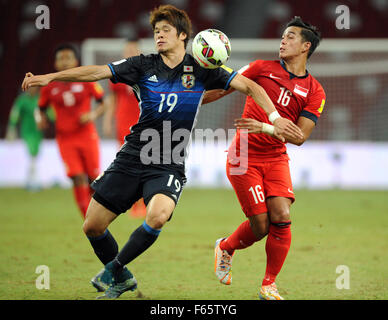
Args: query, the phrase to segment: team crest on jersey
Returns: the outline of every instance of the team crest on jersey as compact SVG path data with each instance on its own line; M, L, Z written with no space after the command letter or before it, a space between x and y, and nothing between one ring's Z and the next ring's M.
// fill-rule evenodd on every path
M304 97L307 97L307 95L309 91L309 90L300 86L296 84L294 90L294 92Z
M190 74L183 74L182 78L181 76L182 82L182 84L185 88L190 89L194 87L195 83L195 79L194 75Z

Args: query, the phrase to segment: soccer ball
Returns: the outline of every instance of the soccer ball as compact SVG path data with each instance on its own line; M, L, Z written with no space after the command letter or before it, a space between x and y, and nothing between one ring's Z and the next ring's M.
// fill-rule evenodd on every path
M214 29L207 29L198 33L195 37L192 43L192 53L194 58L200 66L209 69L214 69L219 67L225 63L228 59L231 53L231 47L230 42L227 36L222 32L218 30Z

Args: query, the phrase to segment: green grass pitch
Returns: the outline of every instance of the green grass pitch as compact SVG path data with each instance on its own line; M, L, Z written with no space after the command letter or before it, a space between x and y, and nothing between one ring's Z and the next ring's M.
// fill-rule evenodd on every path
M366 299L388 299L388 191L314 191L298 190L296 194L296 203L291 207L292 227L292 242L290 251L277 281L279 290L285 299L297 300ZM82 220L75 205L71 190L53 189L32 193L19 189L0 189L0 300L39 300L52 299L56 300L93 299L98 295L89 283L90 278L102 268L82 230ZM128 266L138 280L143 298L131 292L123 294L120 299L187 300L250 300L257 299L257 290L265 269L265 239L244 250L236 251L233 263L233 285L224 287L216 279L214 273L213 247L216 239L231 233L244 219L234 192L230 190L186 189L183 193L172 220L165 226L157 242L147 251ZM120 247L126 242L131 232L142 223L142 219L135 219L123 214L114 221L110 228ZM36 289L36 280L39 276L35 269L41 265L48 265L50 274L50 289ZM336 284L344 274L335 272L340 265L347 266L349 273L349 289L337 289Z

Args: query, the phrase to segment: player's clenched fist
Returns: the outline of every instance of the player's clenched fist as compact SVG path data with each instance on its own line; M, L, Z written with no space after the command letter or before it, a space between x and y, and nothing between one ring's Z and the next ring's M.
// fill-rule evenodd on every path
M49 84L51 80L51 78L49 74L43 75L39 75L35 76L30 72L26 73L26 74L22 84L22 90L25 91L31 87L41 86L45 86Z
M274 127L277 128L277 132L281 135L286 135L292 138L298 139L302 139L305 137L304 136L300 128L296 125L290 120L282 117L278 117L273 123Z
M285 138L279 133L279 129L276 127L266 123L261 122L257 120L250 118L241 118L239 119L235 119L234 123L237 129L244 129L248 130L248 133L264 133L269 135L283 142L285 142Z

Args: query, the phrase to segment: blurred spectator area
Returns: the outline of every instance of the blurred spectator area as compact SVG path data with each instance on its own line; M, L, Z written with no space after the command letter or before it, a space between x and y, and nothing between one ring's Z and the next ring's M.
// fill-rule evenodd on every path
M62 42L71 42L79 45L85 38L136 37L142 38L152 36L152 31L149 26L149 13L156 5L169 3L187 11L193 23L193 32L212 27L220 28L232 38L239 37L250 38L254 37L271 38L278 38L286 22L297 15L319 27L326 38L360 37L375 38L388 36L384 25L388 17L388 0L342 1L316 1L300 0L296 1L276 0L165 0L161 1L151 0L63 0L43 1L31 0L0 0L0 35L0 72L2 79L0 90L0 137L4 137L10 109L14 99L20 91L20 86L26 72L30 71L35 74L49 73L53 71L53 49ZM335 25L335 8L342 3L350 7L350 30L336 30ZM50 30L38 30L35 25L35 21L39 14L35 13L36 7L43 4L50 8Z

